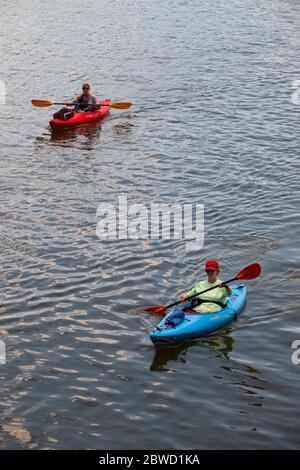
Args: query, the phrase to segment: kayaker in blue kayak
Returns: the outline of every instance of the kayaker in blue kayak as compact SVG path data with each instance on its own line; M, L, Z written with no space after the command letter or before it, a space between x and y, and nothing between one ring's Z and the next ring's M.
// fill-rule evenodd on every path
M53 115L53 118L58 119L62 119L67 120L74 116L74 112L80 113L83 112L92 112L100 108L100 104L98 102L96 97L90 93L90 85L87 83L83 83L82 88L83 93L75 98L75 100L70 103L65 103L65 107L63 108Z
M192 299L192 307L194 311L201 313L209 313L218 311L226 306L227 299L230 295L232 291L231 287L219 280L218 277L220 270L218 261L213 260L208 260L205 265L205 269L208 279L198 283L189 291L181 295L180 298L183 302L189 297L199 292L199 293L211 287L218 285L220 289L215 289L201 295L202 296L197 296Z

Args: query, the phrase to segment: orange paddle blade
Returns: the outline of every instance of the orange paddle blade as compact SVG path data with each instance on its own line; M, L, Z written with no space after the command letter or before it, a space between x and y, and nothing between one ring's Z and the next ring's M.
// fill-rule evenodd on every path
M236 276L235 279L238 280L249 280L257 278L261 273L261 267L259 263L254 263L250 265L241 270Z
M45 107L52 106L53 104L52 102L43 100L31 100L31 102L34 106L41 107Z
M143 310L147 311L145 312L154 313L162 313L166 311L166 307L162 306L152 306L154 307L149 307Z
M132 105L132 103L130 102L113 102L112 104L111 102L109 106L112 108L119 109L127 109L131 107Z

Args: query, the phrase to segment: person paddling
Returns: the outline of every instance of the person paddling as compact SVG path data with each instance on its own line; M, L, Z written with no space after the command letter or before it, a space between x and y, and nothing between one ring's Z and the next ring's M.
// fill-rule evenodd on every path
M83 83L82 88L83 93L80 95L76 97L72 104L76 105L75 106L75 111L78 112L90 112L94 111L100 107L100 104L98 104L96 97L90 93L90 85L87 83Z
M74 114L74 112L80 113L83 112L92 112L100 108L100 104L97 101L96 97L90 93L90 85L87 83L83 83L82 88L82 94L76 97L74 101L70 103L65 103L65 107L60 110L53 115L53 118L58 119L62 119L66 120L71 118ZM74 111L72 108L74 105Z
M208 260L205 265L205 270L208 279L197 283L191 290L186 293L183 293L180 297L181 301L185 301L188 297L201 292L207 289L218 285L219 289L214 289L199 296L194 297L192 301L192 306L193 310L199 313L206 313L217 312L226 306L227 299L230 295L232 291L231 287L219 280L218 277L220 270L218 261L213 260Z

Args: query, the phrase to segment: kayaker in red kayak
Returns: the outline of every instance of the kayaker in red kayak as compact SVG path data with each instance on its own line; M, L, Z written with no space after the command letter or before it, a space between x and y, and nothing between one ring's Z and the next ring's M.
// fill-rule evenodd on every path
M83 83L82 88L83 93L75 98L73 102L69 103L65 103L65 107L53 115L53 119L62 119L66 120L71 118L74 114L74 112L80 113L83 112L92 112L100 108L100 104L98 104L96 97L90 93L90 85L87 83ZM68 105L74 106L74 110Z
M95 96L90 93L90 86L87 82L82 85L82 89L83 93L81 95L77 96L73 103L71 103L75 105L75 111L78 112L90 112L94 111L100 107Z
M218 261L212 260L208 260L205 265L205 269L208 279L198 283L189 291L181 295L180 298L183 302L190 296L214 286L218 285L220 289L215 289L194 298L192 302L192 307L194 311L201 313L209 313L218 311L225 307L227 301L227 297L231 294L232 290L231 287L219 280L218 277L220 270Z

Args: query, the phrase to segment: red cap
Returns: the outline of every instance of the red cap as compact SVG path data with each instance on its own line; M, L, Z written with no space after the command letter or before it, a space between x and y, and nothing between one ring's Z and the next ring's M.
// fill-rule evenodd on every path
M205 270L219 270L219 265L217 261L213 260L207 260L206 264L205 265Z

